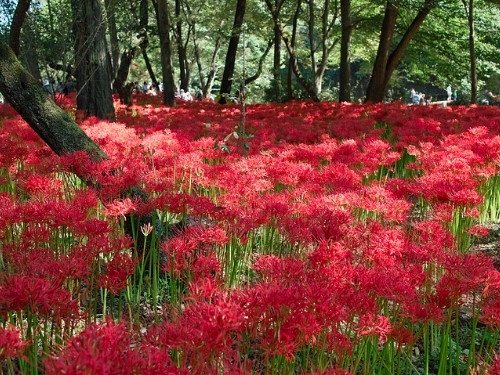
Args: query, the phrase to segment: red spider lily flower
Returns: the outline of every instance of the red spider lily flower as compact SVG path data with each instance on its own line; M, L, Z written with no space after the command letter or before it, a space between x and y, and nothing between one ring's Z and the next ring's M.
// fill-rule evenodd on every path
M134 271L138 260L133 259L129 254L125 254L121 252L113 253L113 258L105 264L105 270L99 277L98 283L100 287L108 289L112 294L117 294L126 287L127 279Z
M173 366L167 353L159 351L148 345L137 344L133 342L131 333L126 329L125 324L115 324L108 322L102 325L88 325L85 330L77 336L73 337L61 352L45 360L45 370L47 374L98 374L109 375L114 374L121 375L144 374L151 373L164 375L185 374L187 373Z
M76 303L68 292L60 287L44 279L36 277L12 275L6 278L0 287L0 314L4 315L9 312L20 311L24 310L44 316L51 316L57 319L71 318L78 315L78 309Z
M391 325L388 318L384 316L380 315L367 314L360 317L359 321L359 325L358 332L361 336L374 335L378 337L380 343L386 342L389 335L392 329Z
M29 344L30 343L21 339L19 331L14 327L8 327L6 328L0 328L0 359L17 358L25 358L24 351Z
M125 214L126 215L135 211L136 204L129 198L127 198L120 200L116 200L106 205L105 210L106 215L112 217L116 217L121 216L125 218Z

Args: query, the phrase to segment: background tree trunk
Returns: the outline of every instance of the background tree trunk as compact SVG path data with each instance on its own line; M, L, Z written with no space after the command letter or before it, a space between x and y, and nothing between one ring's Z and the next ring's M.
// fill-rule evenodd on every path
M183 35L181 13L181 0L175 0L175 4L176 30L175 34L176 38L179 64L180 82L180 88L186 92L188 91L189 87L189 83L187 69L187 52L183 40Z
M167 5L167 0L157 0L157 18L158 30L160 41L161 59L163 82L163 101L165 105L171 106L175 105L175 84L173 74L173 70L171 58L170 27Z
M340 0L341 12L341 39L340 62L339 94L339 102L350 102L351 98L350 93L350 80L351 76L350 63L350 57L349 52L352 29L350 10L351 5L350 0Z
M118 72L118 68L120 63L120 53L117 30L115 12L115 4L116 0L104 0L105 7L108 27L110 39L110 48L113 74L112 75L113 79Z
M77 81L77 109L87 116L94 116L105 119L114 119L115 115L113 106L109 57L105 35L105 23L102 16L100 0L71 0L73 16L73 25L75 37L75 69Z
M383 100L385 91L384 84L386 78L385 73L390 49L390 45L394 32L398 11L396 5L387 1L384 18L382 24L381 32L378 49L373 68L371 77L367 88L366 97L366 102L380 102Z
M29 8L32 0L19 0L16 7L13 17L10 29L9 38L9 43L15 55L19 57L20 49L20 41L21 31Z
M469 38L469 44L470 66L471 95L471 104L477 103L477 71L476 64L475 41L474 18L474 0L468 0L468 7L466 2L465 4L468 18Z
M231 36L229 41L228 50L226 55L224 71L221 83L219 103L224 104L226 103L227 96L230 95L233 79L236 56L238 48L239 40L246 10L246 0L237 0L235 15Z

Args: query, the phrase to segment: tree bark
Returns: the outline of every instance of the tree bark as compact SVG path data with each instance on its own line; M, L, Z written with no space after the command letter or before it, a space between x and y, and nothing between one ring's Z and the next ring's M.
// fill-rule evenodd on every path
M75 39L75 52L77 87L77 109L85 116L94 116L105 119L114 119L115 116L112 97L109 57L105 35L105 24L102 15L100 0L72 0L73 24Z
M158 87L158 81L155 74L153 70L147 53L147 49L145 47L141 47L142 55L147 69L151 80L153 84L157 87Z
M370 81L367 88L366 99L367 102L380 102L383 100L385 91L384 83L386 79L385 75L388 57L389 57L390 45L394 32L398 13L398 9L396 5L388 1L386 5L377 54L375 60Z
M350 10L351 4L350 0L340 0L341 8L341 40L340 63L339 93L339 102L351 102L350 89L350 79L351 75L350 62L350 40L352 31L352 27Z
M92 159L96 161L106 159L105 153L75 124L70 115L57 106L45 93L40 85L22 66L15 56L12 50L4 43L0 41L0 91L6 99L31 127L56 154L61 155L83 150L88 153Z
M171 106L175 105L175 84L173 75L173 71L171 55L170 30L170 24L167 6L167 0L157 0L157 16L158 32L160 40L161 59L163 82L163 101L165 105Z
M106 16L107 16L109 32L110 40L110 48L112 64L113 72L112 76L115 77L118 72L120 61L120 53L117 30L115 12L115 4L116 0L105 0L104 5L105 3Z
M295 43L298 20L301 10L301 0L298 0L296 10L293 17L292 36L291 41L284 32L279 19L279 16L275 10L270 0L266 0L267 5L272 14L274 23L278 28L279 32L288 52L290 58L289 61L289 66L301 86L314 101L319 102L319 98L314 88L301 73L298 63L295 48L294 49ZM291 80L289 80L289 95L291 91Z
M128 105L131 105L131 91L132 87L130 85L126 85L126 83L132 61L136 56L140 49L139 47L135 47L127 51L123 52L113 85L114 91L118 93L121 102Z
M278 26L275 24L273 29L274 35L274 42L273 65L273 94L275 102L280 102L282 99L282 94L281 71L281 37ZM284 2L284 0L275 0L274 5L277 13L279 13Z
M367 90L366 101L375 102L379 102L383 101L389 81L393 73L399 64L407 48L434 5L432 0L426 0L423 6L417 14L394 50L388 56L390 45L394 32L397 16L397 8L388 1L386 11L383 23L379 46L371 78Z
M432 8L432 0L426 0L423 6L419 11L408 28L398 44L388 58L385 75L384 86L384 93L390 79L393 73L399 64L405 52L411 41L416 34Z
M5 43L0 40L0 92L25 121L57 155L63 155L81 151L86 152L93 161L98 162L109 158L104 151L91 139L85 133L73 120L69 114L56 105L44 91L42 87L23 67L13 52ZM138 250L149 249L146 238L138 228L153 221L152 213L136 217L138 224L135 228L132 227L130 214L125 222L125 232L137 241ZM149 200L147 194L140 188L133 186L122 194L143 201ZM93 185L86 175L79 175L82 180Z
M181 0L175 0L175 8L176 26L175 39L177 43L177 48L179 65L180 83L180 87L183 91L187 92L189 88L188 76L187 69L187 55L185 46L183 40L183 35L181 13Z
M246 0L237 0L234 21L225 61L225 65L221 83L219 103L224 104L226 103L227 97L231 93L235 64L236 56L238 48L239 40L246 10Z
M9 43L11 48L16 56L19 56L20 50L20 41L21 31L25 20L27 15L28 10L30 6L31 0L19 0L16 7L13 17L10 29L9 38Z

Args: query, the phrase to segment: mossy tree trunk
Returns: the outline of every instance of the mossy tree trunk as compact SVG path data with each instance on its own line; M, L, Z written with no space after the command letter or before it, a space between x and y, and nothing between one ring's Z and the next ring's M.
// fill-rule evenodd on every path
M84 132L73 120L69 114L56 105L48 95L44 92L42 87L21 64L10 47L0 40L0 92L28 124L57 155L70 154L79 151L86 152L94 162L99 162L108 158L104 151L91 139ZM136 236L138 249L149 248L144 246L147 239L140 231L133 233L133 229L130 224L133 220L127 218L125 232L131 236ZM147 202L148 196L140 187L132 187L122 194ZM140 226L151 222L153 219L151 214L135 217ZM80 176L84 181L89 182L86 176Z
M106 155L81 129L66 112L56 105L44 91L40 84L27 71L21 64L12 50L0 40L0 91L27 123L44 141L56 154L61 155L79 151L86 151L95 161L106 159Z

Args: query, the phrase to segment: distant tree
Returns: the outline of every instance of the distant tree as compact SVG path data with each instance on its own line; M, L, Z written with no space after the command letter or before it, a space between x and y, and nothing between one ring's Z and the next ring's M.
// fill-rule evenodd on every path
M434 5L433 0L425 0L422 6L394 49L390 50L394 35L400 6L398 3L392 0L388 0L385 7L385 11L380 34L378 50L376 56L371 76L366 93L366 101L371 102L379 102L383 101L389 81L393 73L399 64L408 46Z
M224 104L226 103L227 97L231 92L235 66L236 56L238 48L239 40L242 29L246 8L246 0L237 0L234 21L225 61L224 70L221 83L219 103Z

